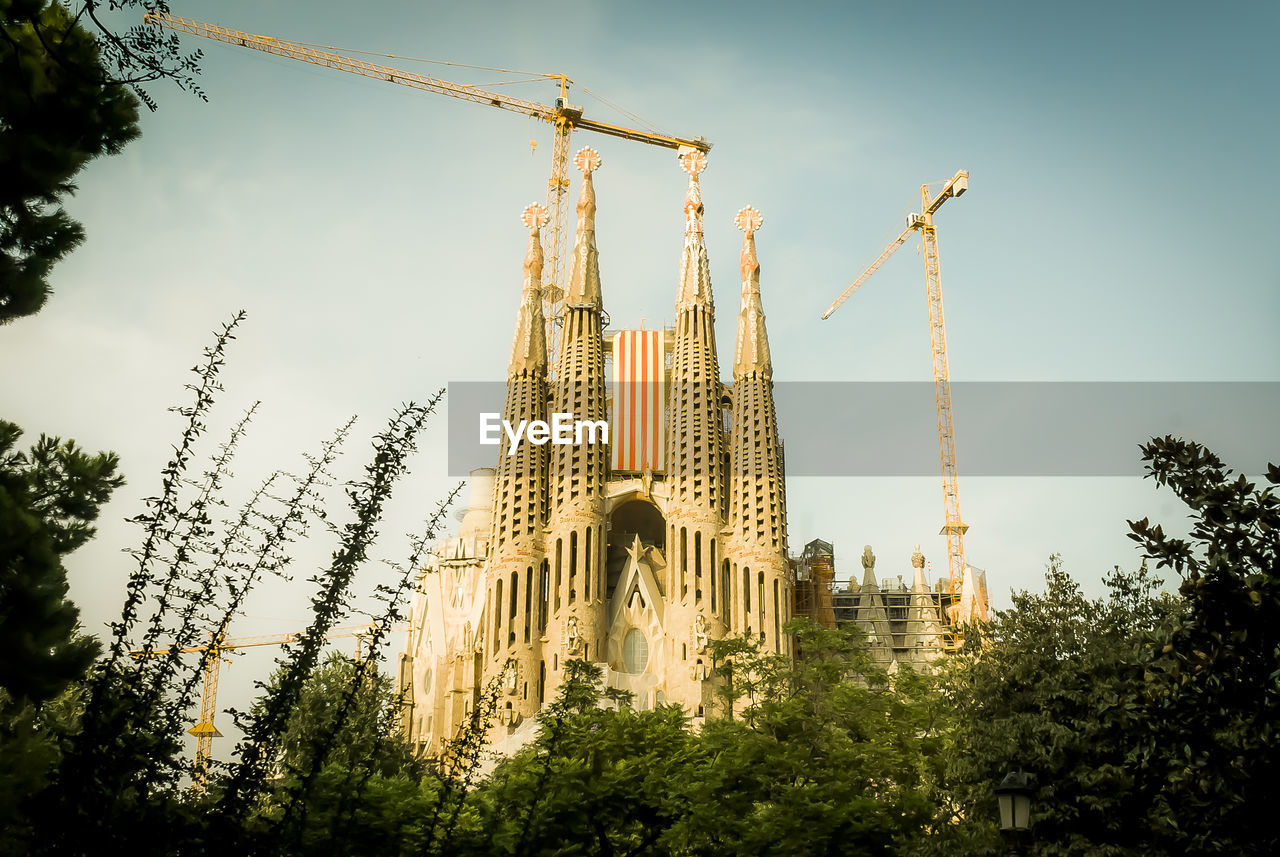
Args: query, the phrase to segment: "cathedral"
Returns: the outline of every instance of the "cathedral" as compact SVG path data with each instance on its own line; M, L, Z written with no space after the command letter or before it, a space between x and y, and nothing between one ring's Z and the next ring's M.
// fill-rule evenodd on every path
M750 207L739 212L735 223L743 232L740 299L731 383L722 382L714 325L714 307L698 178L706 163L704 153L684 150L679 159L689 178L673 327L662 330L606 330L602 284L595 239L596 204L592 176L601 161L592 149L582 149L574 160L583 175L558 354L548 354L542 292L544 210L530 205L523 218L530 232L507 378L503 420L507 425L553 423L559 415L604 428L608 435L548 443L503 433L495 467L475 470L457 534L440 542L421 577L399 674L410 741L419 750L435 749L467 721L483 687L499 682L498 723L491 735L496 748L519 746L533 733L535 715L557 692L568 660L580 658L602 665L607 686L630 692L637 709L673 702L700 720L714 703L709 640L748 633L768 652L791 653L783 627L794 613L794 573L788 557L783 447L778 428L755 242L761 214Z

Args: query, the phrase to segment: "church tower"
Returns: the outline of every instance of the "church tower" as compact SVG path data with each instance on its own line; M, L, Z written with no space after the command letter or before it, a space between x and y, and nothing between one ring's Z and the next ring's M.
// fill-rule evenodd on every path
M509 434L502 433L493 502L493 526L486 580L485 638L487 659L484 670L486 680L500 674L504 680L498 709L509 723L537 712L545 690L545 672L542 666L541 637L547 622L545 603L547 567L544 558L544 530L547 524L548 476L548 446L521 442L512 447ZM524 264L524 280L508 371L504 419L511 425L547 419L547 358L541 282L543 259L539 229L547 223L546 211L535 203L524 210L523 221L531 232Z
M547 544L552 590L552 617L548 639L550 656L548 693L559 686L565 659L601 660L605 617L604 567L605 547L605 486L609 468L608 445L583 436L572 443L553 445L552 509ZM571 416L575 422L607 427L603 332L603 303L595 235L596 199L591 175L602 163L595 149L581 148L573 162L584 175L577 210L577 226L563 320L562 347L557 366L552 412Z
M476 491L492 490L486 541L444 540L424 573L401 666L402 684L413 683L408 732L419 748L438 748L480 703L483 689L498 681L498 722L490 737L499 753L514 749L534 735L537 712L556 695L569 660L583 659L601 666L606 685L623 692L639 710L674 702L696 719L716 713L710 643L728 635L747 634L767 652L792 653L782 628L793 612L794 586L788 561L784 472L755 245L761 215L748 207L736 221L745 234L737 337L731 382L721 380L714 329L715 314L699 178L706 165L705 153L684 149L678 158L688 178L673 327L607 330L595 233L596 201L593 173L602 165L598 153L587 147L573 161L583 174L559 355L547 355L541 296L541 206L527 208L523 219L530 232L522 292L506 383L505 421L529 427L518 443L504 430L491 483L473 483ZM557 420L571 420L570 439L557 439ZM484 516L474 509L466 519L474 530Z
M727 502L725 473L722 397L714 329L714 306L708 257L703 234L703 206L698 176L707 166L703 152L689 151L680 155L681 166L690 177L684 205L685 229L678 283L668 416L667 479L670 497L667 513L668 526L667 627L690 630L694 658L683 641L668 651L669 671L680 671L692 664L693 680L700 683L708 678L711 662L702 639L724 636L723 599L715 596ZM696 698L671 698L691 709L702 703L703 695L696 684Z
M760 266L757 260L754 233L763 224L759 211L744 207L734 221L745 234L741 260L742 290L735 352L731 441L729 451L730 471L729 538L725 561L731 601L732 632L757 636L766 652L791 652L784 642L782 628L793 614L793 587L787 555L783 458L773 394L772 365L760 292Z

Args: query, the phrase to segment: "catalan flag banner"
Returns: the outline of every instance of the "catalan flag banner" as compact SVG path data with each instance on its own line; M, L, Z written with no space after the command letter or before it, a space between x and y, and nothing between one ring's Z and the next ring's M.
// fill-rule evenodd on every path
M656 472L664 471L666 408L664 335L662 331L624 330L615 334L613 342L613 395L610 432L613 471L641 472L648 468Z

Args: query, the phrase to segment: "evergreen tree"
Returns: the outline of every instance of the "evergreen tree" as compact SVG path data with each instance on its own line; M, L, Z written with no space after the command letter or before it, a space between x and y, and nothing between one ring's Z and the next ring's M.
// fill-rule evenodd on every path
M116 154L138 134L138 100L154 110L156 105L140 84L164 78L204 99L194 81L201 53L181 54L177 37L140 21L118 32L100 17L102 3L92 0L70 5L49 0L0 0L0 177L0 302L0 325L39 311L50 295L49 275L54 265L84 240L84 228L64 211L63 202L75 192L74 178L87 163L101 155ZM108 8L136 15L141 9L167 11L167 3L148 0L111 0Z
M61 558L87 541L95 533L92 524L113 490L124 482L116 473L118 459L111 453L86 454L73 443L43 436L28 452L14 449L22 431L14 424L0 421L0 653L0 685L13 701L40 704L59 694L72 682L82 677L98 650L97 642L77 634L78 610L67 597L68 584Z
M84 228L64 211L61 203L76 190L72 178L94 157L116 153L139 133L137 99L124 87L106 80L96 39L60 4L46 0L0 0L0 174L6 177L0 185L0 324L39 311L50 293L48 278L52 267L84 239Z

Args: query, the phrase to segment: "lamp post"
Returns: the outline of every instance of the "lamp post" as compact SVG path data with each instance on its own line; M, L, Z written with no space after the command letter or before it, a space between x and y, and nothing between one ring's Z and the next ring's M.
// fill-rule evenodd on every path
M1031 794L1030 777L1019 768L1008 772L998 786L994 788L999 808L1001 833L1014 851L1018 850L1017 846L1025 841L1030 823Z

